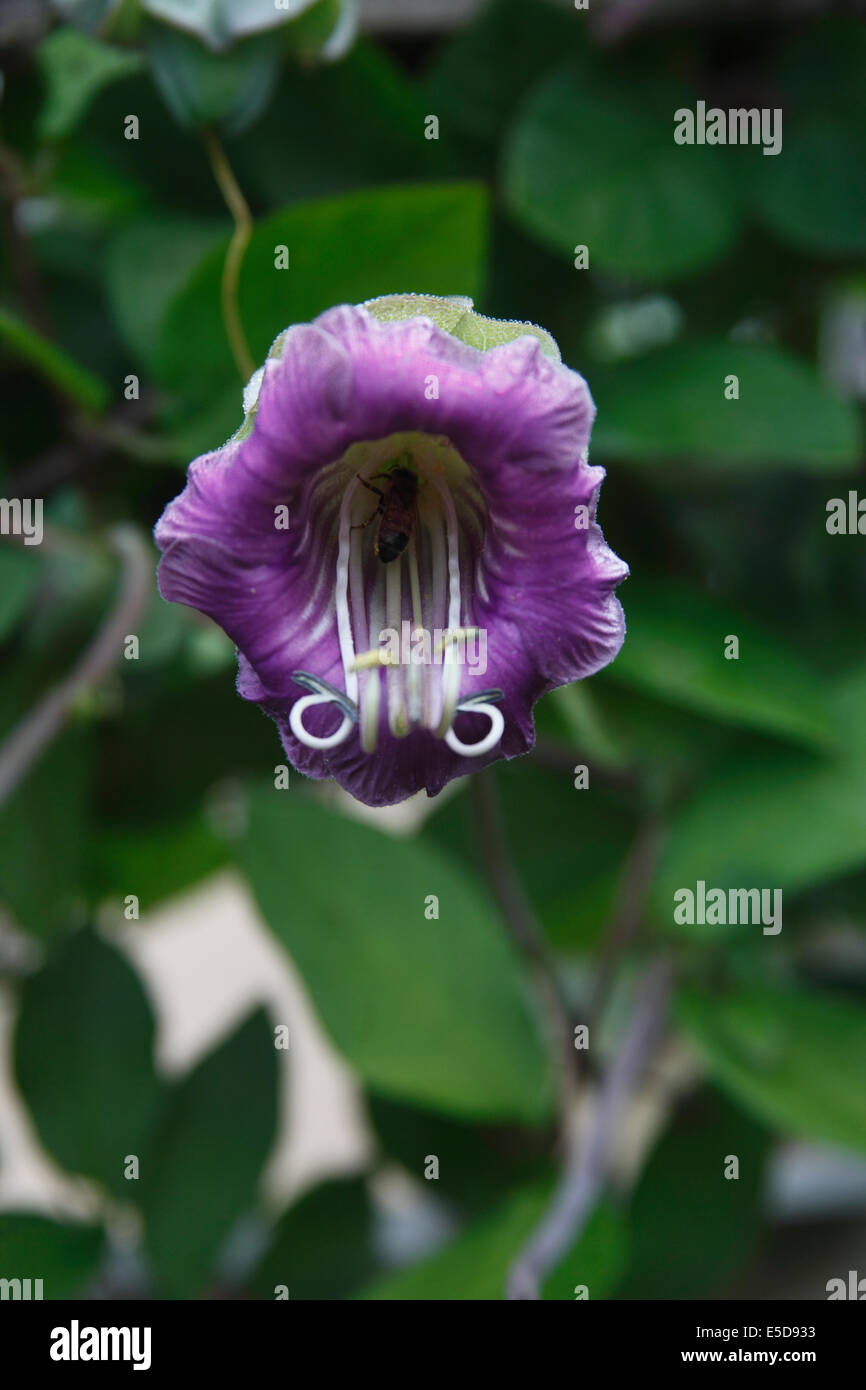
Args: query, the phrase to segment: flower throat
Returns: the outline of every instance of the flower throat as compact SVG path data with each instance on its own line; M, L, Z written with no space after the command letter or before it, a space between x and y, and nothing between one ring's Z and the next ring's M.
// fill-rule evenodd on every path
M498 690L461 695L467 645L481 631L471 625L473 554L480 550L486 516L469 470L446 440L415 435L352 446L340 464L339 475L343 490L339 508L334 604L345 688L343 692L313 673L295 671L294 680L310 692L292 705L290 729L305 746L327 750L346 741L357 723L363 752L375 752L383 717L393 737L402 738L416 729L426 729L461 756L477 757L493 749L504 733L504 717L493 701L503 698ZM428 660L407 663L397 659L385 634L409 630L413 638L435 633ZM316 736L302 722L308 708L333 703L343 716L335 732ZM486 714L490 727L478 742L465 744L452 729L457 712ZM371 516L358 515L366 490L380 499ZM368 539L368 528L378 520L374 538Z

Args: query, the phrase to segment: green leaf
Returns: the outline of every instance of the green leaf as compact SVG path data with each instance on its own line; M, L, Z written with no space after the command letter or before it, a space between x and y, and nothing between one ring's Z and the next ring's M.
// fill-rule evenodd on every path
M556 71L533 89L520 111L506 143L504 155L504 192L513 217L546 245L573 260L575 245L588 246L590 267L645 280L660 280L694 271L724 255L739 231L739 213L729 186L727 153L714 148L678 146L673 139L673 113L690 99L678 86L636 75L627 84L610 81L585 65Z
M51 33L38 49L37 60L46 88L44 103L39 118L38 129L41 139L49 141L60 139L69 134L78 124L95 95L107 85L140 69L143 65L140 56L99 42L73 29L60 28Z
M357 15L356 0L314 0L307 9L285 25L282 34L285 49L297 64L310 64L318 60L331 62L343 57L355 38L357 31Z
M110 819L119 831L143 835L146 860L151 863L150 836L156 854L160 825L168 831L167 814L170 809L171 824L200 819L204 799L215 786L242 775L259 775L285 759L272 725L257 708L238 698L230 672L224 668L210 677L191 670L176 686L163 687L161 682L150 690L148 699L131 700L123 719L105 724L101 731L99 764L101 824ZM168 883L174 871L166 864L160 879ZM191 844L207 848L193 831ZM133 785L137 794L132 799L128 792ZM159 747L160 757L153 757L154 748Z
M758 730L814 748L831 746L839 737L832 711L819 678L786 646L743 617L679 582L645 580L630 584L622 593L627 622L627 639L607 677L722 722ZM726 659L726 644L731 636L739 638L738 659Z
M123 673L129 683L141 682L148 683L161 671L175 673L184 661L185 649L192 641L194 634L209 630L201 625L198 613L186 606L166 602L155 587L149 602L137 621L136 630L139 646L137 659L127 665ZM154 556L154 569L159 559Z
M622 770L628 767L630 756L627 740L620 736L612 726L608 716L606 691L603 706L598 688L584 680L556 688L540 701L535 710L536 725L540 733L552 735L557 741L581 750L601 766L609 769Z
M783 154L762 161L751 183L751 194L759 216L775 235L801 249L821 255L851 256L866 250L866 107L863 74L866 63L866 36L862 25L851 18L794 30L781 56L777 81L782 93L785 115Z
M10 544L0 546L0 641L4 640L12 633L25 612L38 584L40 576L39 558L34 552L35 547L20 548Z
M545 1211L550 1190L536 1187L520 1193L490 1217L479 1223L442 1251L422 1263L378 1283L364 1293L363 1298L381 1300L489 1301L503 1299L508 1269ZM623 1223L611 1206L604 1202L597 1206L576 1246L563 1259L544 1284L544 1299L573 1299L575 1286L586 1285L590 1299L604 1298L614 1286L622 1264L625 1244Z
M553 1129L525 1129L514 1126L482 1126L449 1116L429 1112L378 1096L369 1098L370 1120L387 1157L399 1161L416 1180L423 1180L429 1155L435 1155L440 1165L434 1186L436 1195L449 1203L453 1208L474 1216L499 1204L508 1192L549 1177L552 1169Z
M683 1106L654 1149L635 1189L629 1214L630 1238L629 1256L623 1283L617 1286L617 1298L632 1300L692 1299L715 1295L742 1265L759 1234L768 1133L716 1091L705 1089ZM737 1177L726 1177L725 1169L730 1155L740 1160Z
M566 766L560 773L540 768L521 759L492 771L502 803L512 860L548 935L560 947L581 951L592 950L613 909L621 866L636 828L636 818L595 786L576 790L574 772ZM478 858L478 836L470 800L466 796L449 799L431 817L423 834L463 861L470 871ZM532 835L525 834L525 825L533 826ZM580 761L575 754L572 767Z
M84 859L88 806L90 741L85 728L73 728L47 750L0 809L0 899L23 930L48 937L64 927L75 904Z
M278 1288L286 1286L290 1300L334 1300L347 1298L374 1274L377 1263L373 1243L373 1211L365 1179L352 1177L324 1182L305 1194L284 1213L274 1228L267 1248L247 1284L248 1294L263 1299L274 1299Z
M0 308L0 339L16 357L27 363L47 381L85 411L99 413L107 406L110 391L104 382L69 357L66 352L42 336L14 314L4 308Z
M711 777L679 811L673 822L651 896L659 922L673 924L674 892L681 887L693 887L698 879L719 888L764 886L795 892L857 868L866 862L866 720L866 669L860 669L840 684L833 696L842 752L830 762L788 754L754 754ZM691 933L711 934L732 928L702 926L680 928Z
M137 39L142 19L142 11L138 0L53 0L53 5L65 19L92 33L97 34L104 39L109 38L118 42L131 43Z
M822 384L811 367L779 348L736 343L706 342L677 345L618 366L615 373L602 374L593 382L599 418L592 438L595 457L615 457L642 467L655 466L659 460L690 460L719 467L795 467L818 471L833 471L855 466L861 453L861 431L856 411ZM725 398L726 377L738 377L739 399Z
M39 1214L15 1211L0 1214L0 1278L42 1280L42 1297L50 1301L80 1297L97 1272L104 1249L104 1232L100 1226L86 1224L61 1223ZM31 1284L31 1296L36 1296Z
M573 764L587 760L600 775L595 780L605 795L604 777L611 776L611 791L604 799L616 808L630 784L635 791L641 782L655 805L669 801L671 791L681 798L683 791L717 767L727 765L756 739L731 726L688 710L665 699L654 699L643 690L616 683L612 670L576 687L560 688L569 692L578 688L583 699L590 690L604 719L600 738L579 737L581 726L590 731L592 726L579 717L562 719L549 695L541 704L537 720L539 736L552 735L559 747L571 745L574 751ZM596 845L590 833L590 849L605 855L605 846ZM615 748L617 757L612 761L602 756L604 750ZM628 819L633 831L637 828L632 818ZM626 819L620 809L621 824Z
M164 26L153 26L148 33L147 54L152 75L169 109L181 125L194 128L215 124L222 126L229 134L247 128L259 117L268 105L277 82L280 54L268 35L257 35L238 44L228 53L212 54L192 37Z
M109 824L95 824L88 845L88 886L93 899L97 902L109 897L121 902L126 893L133 892L138 896L142 912L187 890L222 867L227 859L226 843L216 835L200 813L195 813L180 821L143 826L131 831Z
M331 1037L367 1084L385 1094L468 1117L537 1121L545 1116L551 1103L547 1063L522 971L491 906L469 876L443 854L418 842L393 838L268 788L252 793L249 826L239 854L267 922L292 955ZM425 901L432 893L439 897L439 920L425 919Z
M715 888L765 886L795 892L850 871L866 862L866 772L843 761L827 764L794 757L752 755L747 764L737 764L708 781L675 817L652 895L660 920L673 923L673 893L680 887L693 887L698 878ZM700 926L701 933L720 929Z
M94 240L99 239L101 261L103 233L119 225L125 224L148 203L147 193L142 182L135 177L131 169L120 169L85 137L66 142L58 151L53 166L52 193L57 199L58 218L67 230L68 242L60 252L68 257L70 274L90 279L100 266L94 264ZM65 295L81 294L81 281L66 286ZM91 307L91 315L104 313L102 304ZM54 247L64 234L58 227L54 233ZM103 353L111 346L110 340L98 349ZM100 319L100 332L104 332L104 319Z
M117 950L88 931L69 939L38 973L24 982L14 1045L15 1070L20 1090L44 1145L56 1161L70 1171L98 1179L114 1193L132 1199L132 1185L123 1176L126 1155L141 1155L158 1102L159 1084L153 1065L154 1021L150 1005L136 974Z
M172 216L227 218L226 208L204 150L200 133L177 125L146 68L142 73L102 92L87 115L80 144L103 168L137 191L140 209L163 209ZM123 140L125 117L132 112L140 118L140 140ZM98 248L91 250L91 271L99 271Z
M777 81L785 99L796 110L822 109L835 114L845 114L858 121L866 116L866 90L863 83L863 68L866 61L866 32L860 20L829 17L810 26L793 26L788 32L778 62Z
M117 584L117 561L108 548L102 545L80 545L74 538L71 544L43 548L39 598L21 635L21 642L27 653L41 656L40 675L35 692L41 694L70 669L103 620L111 604ZM55 504L46 510L45 523L76 532L83 532L86 527L76 502L68 508Z
M754 984L715 994L685 989L678 998L677 1015L699 1049L711 1073L732 1097L766 1122L781 1130L866 1153L866 1098L863 1086L863 1058L866 1054L866 1011L832 995Z
M403 67L378 46L362 39L339 65L303 65L292 72L291 79L279 83L266 117L232 143L228 154L250 200L269 208L281 208L307 199L346 194L351 190L405 182L416 184L451 173L447 135L440 131L439 141L424 140L425 116L431 109ZM303 131L302 138L286 140L286 131ZM284 31L287 39L294 25Z
M105 269L107 291L117 327L128 345L146 365L151 366L165 316L172 302L204 255L217 243L223 244L224 232L220 224L162 217L156 220L145 220L127 225L109 245Z
M498 141L520 97L532 83L553 65L561 62L564 51L581 44L583 36L580 19L539 0L496 0L483 6L477 16L442 48L426 75L424 85L430 99L428 109L439 114L443 133L457 132L491 144Z
M256 1203L260 1175L274 1139L277 1113L277 1062L273 1036L265 1012L259 1009L171 1089L142 1166L141 1205L145 1221L144 1245L154 1269L162 1297L192 1298L206 1289L219 1249L235 1222Z
M435 294L477 294L485 249L486 194L478 184L459 183L409 188L384 188L295 206L259 224L246 252L240 286L241 312L255 361L263 361L275 336L291 324L307 321L334 304L357 302L394 291L395 286ZM157 373L164 386L178 397L178 415L187 445L214 446L241 424L241 393L220 314L220 287L225 245L207 254L165 317L157 358ZM276 246L287 246L291 268L275 270Z
M829 115L816 115L785 130L783 155L767 160L769 166L755 182L755 204L767 227L781 238L812 254L850 255L866 252L866 141L862 128Z

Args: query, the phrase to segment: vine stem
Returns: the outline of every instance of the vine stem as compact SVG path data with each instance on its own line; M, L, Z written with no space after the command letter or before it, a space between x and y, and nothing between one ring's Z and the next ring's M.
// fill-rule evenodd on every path
M613 913L600 944L597 975L588 1010L590 1031L600 1019L621 960L642 925L646 899L654 877L663 840L663 829L655 816L648 816L640 826L629 850Z
M542 931L512 861L505 831L504 819L490 771L484 770L472 775L470 785L480 842L481 854L488 882L513 942L528 966L557 1072L560 1121L563 1145L567 1148L572 1121L582 1091L578 1069L578 1054L575 1048L570 1005L561 988L555 964L551 957Z
M213 175L233 219L235 227L224 261L221 285L221 309L227 336L237 368L245 384L253 374L256 366L250 351L241 320L239 305L239 279L244 258L254 227L252 215L217 134L211 127L205 127L202 132Z
M538 1300L546 1277L579 1238L604 1188L614 1139L625 1107L643 1077L662 1038L672 983L672 967L666 958L654 960L638 986L629 1025L601 1080L596 1109L588 1132L580 1122L584 1097L574 1044L571 1007L562 990L555 965L510 854L503 816L489 769L471 776L470 784L486 875L512 940L528 966L548 1034L551 1051L558 1068L560 1139L563 1151L561 1176L547 1209L512 1264L505 1283L508 1300ZM658 835L650 821L634 847L617 923L614 959L639 924L657 853Z
M123 641L143 611L152 592L153 578L152 556L142 537L130 526L118 526L110 534L111 543L121 562L121 576L115 601L101 628L69 674L43 697L25 718L16 725L0 748L0 805L11 794L43 750L59 733L79 697L106 676L121 654Z
M627 1103L649 1065L662 1036L672 986L672 970L669 961L659 958L649 967L640 984L629 1027L604 1076L591 1131L583 1140L575 1130L559 1183L548 1208L509 1270L506 1287L506 1298L513 1301L538 1300L546 1277L579 1238L602 1192L607 1177L612 1143Z

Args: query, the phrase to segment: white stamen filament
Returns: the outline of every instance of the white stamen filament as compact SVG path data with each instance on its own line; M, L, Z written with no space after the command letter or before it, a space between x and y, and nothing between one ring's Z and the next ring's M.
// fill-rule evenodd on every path
M427 521L432 553L432 573L430 619L429 625L432 630L444 628L447 624L446 574L447 558L442 512L439 507L432 505L427 510ZM425 726L435 733L440 725L443 707L442 682L428 681L427 686L428 695Z
M410 539L407 554L412 612L413 634L423 630L423 612L416 537L414 533ZM421 723L426 723L425 712L425 688L420 669L411 663L406 673L409 722L414 726Z
M460 627L461 593L457 518L450 491L434 473L432 480L442 500L447 538L449 585L448 613L446 627L450 631ZM445 649L442 685L442 709L439 724L435 731L437 737L443 737L452 726L459 696L460 674L456 648L450 643Z
M378 745L379 729L379 713L382 700L382 668L372 670L371 674L365 678L363 701L360 708L361 738L362 749L366 753L373 753ZM380 632L384 622L385 604L385 568L379 563L372 584L369 601L370 607L368 629L370 635ZM360 556L364 532L360 530L354 533ZM365 601L363 591L359 603L363 611Z
M379 672L375 670L364 678L364 689L360 720L360 738L362 750L367 754L375 751L378 739L381 686Z
M363 531L352 527L352 514L350 505L348 540L351 613L357 638L357 648L364 653L369 645L369 634L367 629L362 556L362 539ZM353 661L350 671L365 670L359 681L359 706L363 713L360 723L360 740L363 752L370 753L375 751L378 739L378 717L380 686L380 678L377 670L366 668ZM341 509L340 555L343 549L342 513ZM360 487L357 477L352 479L356 491Z
M404 673L399 664L392 664L387 668L385 677L386 683L389 728L394 737L403 737L411 731L405 699L403 695ZM386 567L386 602L387 626L394 631L400 631L402 619L402 557L398 556Z
M376 750L379 735L382 686L384 680L388 728L393 737L404 737L416 728L425 727L460 757L478 757L492 750L503 736L506 720L494 703L460 698L461 668L466 639L480 630L463 624L458 517L448 482L432 470L422 472L417 522L406 549L406 581L401 556L385 564L365 553L365 526L353 519L360 482L356 475L349 480L341 500L334 598L339 646L347 697L317 676L299 672L301 682L314 692L295 701L288 720L297 740L314 749L331 749L345 741L357 721L361 748L368 755ZM385 616L388 629L402 639L406 622L413 642L427 631L445 633L423 661L394 658L385 647L370 647L377 633L382 635ZM343 707L341 725L330 735L316 736L307 731L302 720L307 709L331 702ZM484 714L490 721L490 729L479 741L466 745L452 729L457 711ZM427 587L422 586L420 556L428 566ZM427 535L422 549L422 529Z
M339 524L339 541L335 593L335 601L339 643L346 684L346 693L350 700L357 702L358 694L358 677L352 669L355 653L349 604L349 570L351 550L352 501L359 484L358 479L353 477L346 488L341 504ZM358 613L363 613L363 602L358 607Z

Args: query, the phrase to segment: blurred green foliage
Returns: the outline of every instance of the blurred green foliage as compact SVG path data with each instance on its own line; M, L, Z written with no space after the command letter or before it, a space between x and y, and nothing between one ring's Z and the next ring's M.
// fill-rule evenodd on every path
M365 1080L376 1090L476 1118L537 1120L545 1117L550 1099L545 1056L521 971L494 911L471 877L425 842L395 845L379 832L286 798L273 813L273 783L249 797L249 825L240 848L240 859L269 925L286 945L318 1003L328 1031ZM422 912L427 887L438 899L439 918L427 920ZM359 917L369 922L368 930L358 932Z
M513 857L576 1013L585 1016L639 836L656 825L661 847L641 931L627 949L624 972L664 947L679 971L673 1035L699 1076L684 1104L673 1107L629 1193L612 1188L544 1291L548 1297L709 1298L735 1279L762 1234L764 1163L791 1134L865 1150L866 700L863 537L827 535L826 503L863 484L863 400L826 371L827 307L863 288L866 244L866 41L862 24L830 20L736 28L661 26L619 46L598 44L584 14L540 0L493 0L464 32L418 45L359 41L336 63L318 61L342 7L324 0L268 32L273 6L200 7L204 27L177 20L185 6L65 1L70 20L32 49L5 53L0 169L8 215L0 280L1 492L45 498L46 544L27 550L0 538L0 739L68 672L110 609L116 577L104 534L118 520L147 531L177 490L191 455L219 445L241 422L241 389L220 315L220 277L232 226L209 168L201 125L215 125L255 223L240 279L240 313L257 361L279 331L336 303L397 291L474 295L481 312L543 324L590 383L599 408L591 455L608 468L600 521L634 576L621 591L630 634L613 668L540 704L537 754L495 770ZM165 1298L198 1297L227 1289L253 1297L464 1299L501 1297L506 1268L548 1202L556 1166L551 1070L526 968L508 942L480 868L475 807L461 782L409 839L316 805L299 775L277 792L272 777L283 756L271 724L234 694L232 646L199 617L154 598L138 626L142 653L76 701L66 728L0 809L0 898L33 955L3 983L14 1004L14 1076L40 1142L66 1173L87 1180L95 1218L79 1225L19 1211L0 1216L0 1276L32 1265L52 1298L102 1290L124 1214L136 1213L138 1288ZM324 1182L279 1212L263 1199L260 1181L277 1125L277 1060L270 1021L258 1010L185 1075L168 1077L155 1057L153 1008L123 946L127 894L146 912L230 863L248 883L271 932L297 965L325 1031L361 1082L376 1146L370 1172ZM419 1180L430 1153L441 1157L440 1181L423 1188L442 1213L445 1247L395 1271L369 1177L396 1164ZM672 112L699 100L784 107L784 150L676 146ZM674 924L671 894L701 879L717 887L762 885L785 890L784 931ZM844 972L822 954L828 930L843 942ZM623 1026L622 1007L604 1019L607 1051ZM740 1181L721 1180L727 1154L741 1157ZM249 1228L258 1234L244 1260L231 1253ZM439 895L439 919L424 919L426 894ZM128 1181L127 1156L141 1158L140 1182ZM424 139L428 114L439 116L439 139ZM723 657L729 635L739 636L739 660Z

